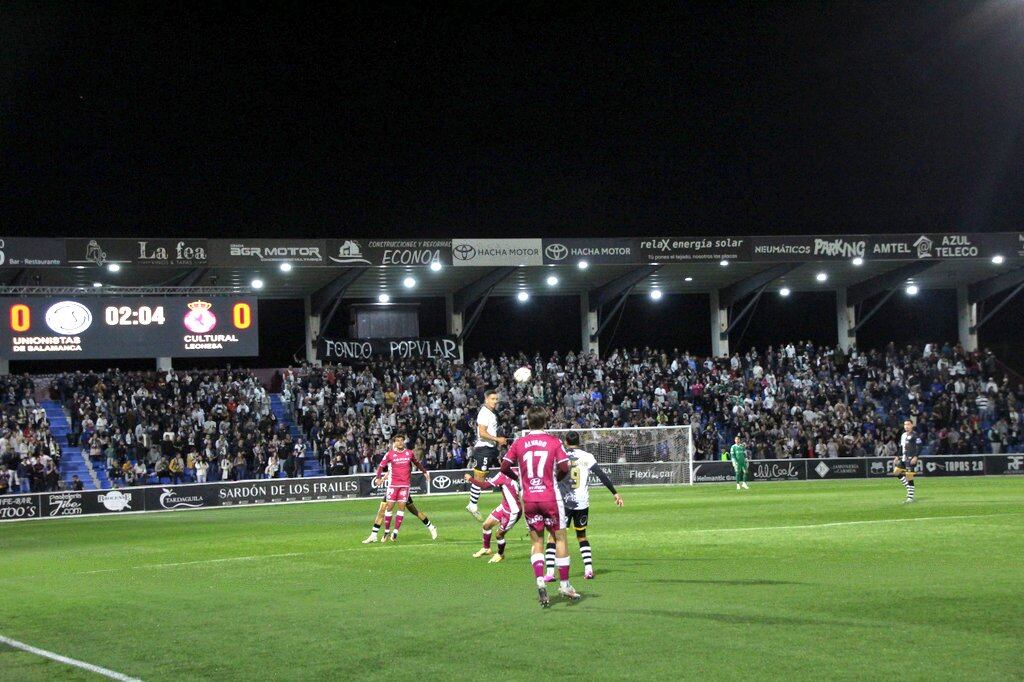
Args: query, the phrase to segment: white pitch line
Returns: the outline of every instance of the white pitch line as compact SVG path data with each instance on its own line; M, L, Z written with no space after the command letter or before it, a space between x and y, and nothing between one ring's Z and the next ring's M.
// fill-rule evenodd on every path
M0 643L4 644L17 649L91 672L105 677L123 682L142 682L138 679L95 665L32 646L16 640L0 635Z
M981 518L1009 516L1016 516L1022 513L1006 513L920 517L898 518L837 522L831 522L814 524L779 526L743 527L725 528L691 529L667 530L662 534L709 533L753 531L810 529L842 526L880 524L887 523L902 523L912 521L920 521Z
M130 569L141 568L164 568L202 564L237 561L244 561L260 559L300 556L308 553L297 552L289 553L256 555L210 559L182 562L155 564L147 564L130 567L103 569L75 573L75 575L85 575L114 572Z
M355 551L366 551L367 547L347 547L330 550L253 555L168 563L138 565L78 572L70 575L89 575L124 571L129 570L171 568L183 566L239 561L249 561L265 559L330 554ZM423 544L409 545L404 549L450 547L455 544L479 544L475 542L461 541L449 541L442 544Z

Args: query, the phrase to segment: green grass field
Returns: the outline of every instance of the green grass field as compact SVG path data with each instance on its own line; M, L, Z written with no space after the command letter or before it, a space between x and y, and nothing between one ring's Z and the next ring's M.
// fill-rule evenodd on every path
M547 612L538 607L522 524L510 535L509 561L495 566L469 556L479 545L479 525L463 510L464 496L419 499L441 531L434 543L415 517L405 524L400 545L361 545L377 503L369 500L0 524L0 635L144 679L402 678L407 679L674 678L1021 679L1024 659L1024 478L920 479L918 504L901 507L902 488L896 480L761 484L742 494L730 486L624 489L625 509L615 509L605 491L596 490L590 530L598 579L584 582L578 553L573 553L573 583L585 596L577 605L556 600ZM91 674L9 648L0 650L0 679L86 679ZM493 495L481 499L482 510L499 499Z

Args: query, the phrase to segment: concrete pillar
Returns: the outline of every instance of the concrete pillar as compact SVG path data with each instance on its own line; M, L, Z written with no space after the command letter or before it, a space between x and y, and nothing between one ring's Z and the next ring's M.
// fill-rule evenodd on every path
M599 324L597 311L591 311L589 308L589 294L584 292L580 294L581 347L581 352L585 354L599 355L599 340L594 336L597 332Z
M321 320L319 315L313 314L312 305L310 296L304 297L305 339L305 358L307 362L314 364L320 364L316 357L317 341L321 330L320 325Z
M156 366L157 370L163 372L172 370L172 358L168 357L157 357L156 360Z
M463 330L463 314L454 310L454 299L452 294L445 295L446 319L446 328L449 335L460 337ZM464 355L463 342L461 338L459 338L457 342L459 356L460 360L465 361Z
M712 351L712 355L717 358L729 357L729 342L727 333L729 322L729 317L728 310L720 307L719 290L711 290L710 295L711 331Z
M837 330L838 338L838 346L846 353L850 352L851 347L856 347L856 336L853 330L856 323L854 307L847 305L847 288L841 288L836 291Z
M0 358L0 376L5 376L10 374L9 365L9 359L4 358Z
M978 349L977 331L973 330L977 322L977 305L969 301L967 284L959 283L956 288L957 300L958 338L965 351L972 352Z

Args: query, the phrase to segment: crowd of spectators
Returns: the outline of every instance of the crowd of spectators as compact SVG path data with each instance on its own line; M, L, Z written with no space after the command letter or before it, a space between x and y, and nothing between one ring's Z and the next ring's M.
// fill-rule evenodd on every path
M0 495L14 493L55 491L61 488L60 466L61 449L50 430L45 412L35 399L35 383L30 376L0 376L0 463Z
M925 442L924 454L1023 452L1024 385L1012 381L990 352L968 353L950 344L849 352L802 342L710 360L677 350L619 349L604 358L573 352L546 357L517 354L473 358L464 363L443 360L375 361L359 366L303 366L284 370L275 379L304 436L294 441L270 409L268 390L251 372L227 369L213 371L69 373L52 378L50 395L64 404L70 416L69 444L76 445L117 484L227 480L302 475L307 457L316 457L330 474L370 473L396 432L402 432L430 468L463 468L475 440L475 419L486 389L499 391L499 427L507 437L524 428L525 407L541 403L552 410L552 428L692 425L696 459L714 459L739 434L752 458L892 456L897 450L903 419L910 418ZM3 427L0 433L0 491L58 489L60 449L50 430L30 377L5 377L0 383ZM533 369L533 380L519 385L510 377L520 365ZM631 456L656 458L665 454L652 451Z
M352 473L369 469L394 432L401 431L432 468L461 468L475 439L475 417L486 388L499 390L499 420L508 435L521 428L525 407L541 403L553 409L553 427L591 428L690 424L694 428L695 458L714 459L738 434L747 443L749 455L756 458L891 456L896 451L903 418L910 418L926 442L925 453L1016 452L1023 448L1021 425L1024 385L1012 386L1007 373L997 382L997 363L990 352L968 353L950 344L849 352L804 342L735 354L726 359L699 358L687 352L644 349L616 350L604 359L577 353L528 358L523 354L471 359L464 364L431 360L396 362L379 360L362 366L306 366L285 370L283 391L317 456L329 462L332 473ZM515 368L526 365L533 370L533 380L520 386L510 378Z
M143 483L236 480L302 475L305 467L305 443L296 443L271 411L268 391L253 373L240 370L227 369L211 371L121 372L60 374L51 380L51 394L65 405L70 417L69 445L79 446L95 466L103 466L112 482L122 485L138 485Z

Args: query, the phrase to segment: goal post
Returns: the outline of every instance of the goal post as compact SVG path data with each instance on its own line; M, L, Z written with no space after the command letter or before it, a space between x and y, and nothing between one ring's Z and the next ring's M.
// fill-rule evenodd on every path
M547 429L544 431L565 441L567 433L576 432L580 437L580 448L591 453L616 485L665 483L664 484L693 484L694 448L691 425L674 426L559 429Z

